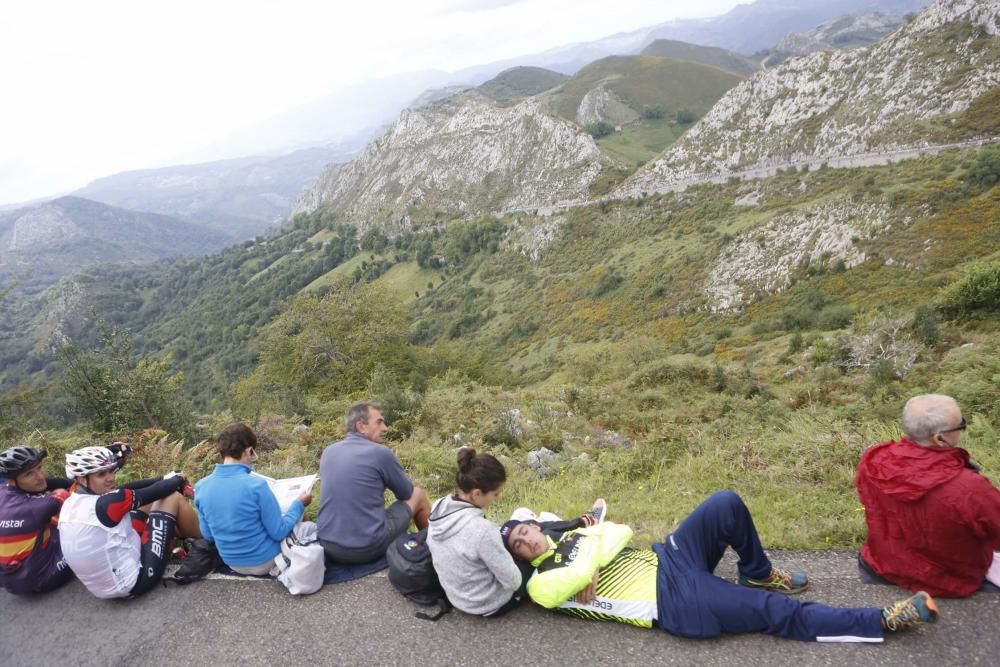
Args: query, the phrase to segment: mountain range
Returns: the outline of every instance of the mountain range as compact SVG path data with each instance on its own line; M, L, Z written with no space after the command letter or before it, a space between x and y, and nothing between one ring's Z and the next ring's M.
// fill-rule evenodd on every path
M340 92L319 105L307 105L246 137L245 148L281 149L284 153L128 172L98 179L72 195L121 209L154 213L197 225L204 230L202 242L174 244L171 233L162 234L163 253L201 252L259 235L287 218L290 211L309 211L327 200L346 201L328 190L340 188L369 199L350 208L349 216L367 227L374 217L404 225L411 209L439 208L438 212L476 213L549 205L607 192L628 173L669 146L729 88L758 67L754 60L727 50L667 40L651 41L659 27L526 57L523 61L550 62L574 75L536 66L511 66L477 87L454 81L479 81L510 63L494 63L456 73L433 72L401 76ZM395 110L404 107L412 129L417 118L425 122L424 131L441 137L426 139L448 155L442 144L451 140L461 158L468 186L460 187L442 171L430 179L413 170L424 158L399 161L400 172L377 168L393 184L334 185L358 170L358 165L325 167L349 162L381 128L380 108ZM76 233L64 239L51 238L53 254L48 258L37 245L30 258L35 267L30 281L24 278L25 253L5 256L6 275L21 275L20 286L37 288L69 271L106 258L92 247L100 241ZM506 166L481 183L475 177L491 167L464 149L462 132L441 131L436 122L457 127L446 109L459 109L462 103L446 99L461 93L468 99L478 99L480 112L495 106L489 113L464 114L462 118L480 123L476 131L509 141L502 149ZM765 1L749 6L750 15L785 16L814 16L817 8L794 2L779 8ZM572 126L608 122L619 131L593 141ZM120 254L127 262L163 256L161 250L135 249ZM531 125L527 142L508 136L507 129L520 122ZM645 45L642 56L608 56L581 66L592 55L637 52ZM589 158L563 160L584 145ZM874 3L890 10L905 9L899 2ZM54 230L58 216L38 215ZM697 22L671 23L672 29L703 24ZM71 260L73 242L79 244L79 261ZM231 137L230 150L239 145L240 137ZM540 104L518 105L535 96ZM556 153L535 152L543 144ZM24 204L3 210L34 208ZM730 42L733 33L719 28ZM580 56L570 68L565 61Z
M750 320L777 317L815 292L828 295L831 323L844 322L843 310L879 304L904 305L951 279L955 266L994 253L995 193L962 185L994 149L971 146L899 165L851 169L786 170L756 180L709 183L674 193L668 186L687 176L752 167L771 157L779 167L794 159L853 155L858 151L964 140L1000 131L996 100L999 1L941 0L871 48L802 56L744 79L715 65L687 63L731 82L699 122L644 167L623 159L609 147L646 121L676 122L678 118L636 119L611 135L596 139L560 112L560 92L586 71L569 78L538 70L508 73L492 97L473 87L403 113L399 121L348 164L330 168L301 200L298 215L287 227L209 256L143 268L96 267L64 280L27 306L0 303L4 310L5 382L48 367L52 347L67 340L94 340L85 312L92 306L133 330L143 352L171 352L203 405L213 404L222 389L253 367L260 333L299 294L322 294L344 281L378 283L405 303L411 319L410 339L421 344L458 339L489 353L531 381L580 360L597 340L665 341L683 351L708 349L731 334L713 338L695 323L730 322L751 338ZM592 79L590 90L608 90L619 103L640 113L649 101L630 99L627 67ZM657 62L668 69L680 61L635 55L594 66ZM945 234L951 224L961 224L962 234Z
M232 240L232 236L193 223L160 214L132 211L74 196L65 196L42 204L0 213L0 281L17 282L20 288L29 291L44 287L59 277L71 274L85 267L110 263L123 264L150 261L167 257L202 254L222 247Z
M677 40L692 44L721 48L748 56L771 49L788 33L808 31L829 20L851 13L876 11L897 15L918 11L929 4L930 0L754 0L715 18L672 20L634 31L616 34L594 41L557 47L540 52L448 72L429 70L401 74L356 84L321 97L230 137L211 149L215 154L240 155L268 153L342 141L363 131L370 137L395 120L400 112L425 90L458 85L473 87L491 79L503 71L518 66L539 67L569 75L591 62L611 55L636 55L657 39Z
M603 171L618 162L616 155L602 151L592 137L577 126L600 121L626 126L654 110L659 124L667 127L683 111L695 119L741 79L738 75L695 62L647 56L614 56L595 61L564 81L552 72L546 79L538 76L546 70L513 70L506 74L504 88L511 89L512 73L528 73L545 83L533 87L523 84L515 88L526 94L559 83L520 101L506 97L502 104L483 94L501 86L492 82L427 106L405 110L397 123L348 165L334 165L301 197L292 214L304 214L324 207L365 229L374 224L403 229L411 225L414 212L467 216L521 208L542 207L587 197Z
M196 223L226 236L233 241L241 241L262 233L284 220L301 191L318 177L326 165L349 160L366 142L367 136L350 143L302 149L277 157L259 156L122 173L96 180L74 193L78 196L129 209L170 215Z

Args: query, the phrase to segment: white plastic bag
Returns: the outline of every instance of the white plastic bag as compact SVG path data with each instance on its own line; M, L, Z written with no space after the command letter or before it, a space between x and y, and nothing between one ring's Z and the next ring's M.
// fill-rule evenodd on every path
M275 565L270 574L275 577L294 595L304 595L314 593L322 587L325 573L325 552L317 537L318 528L315 522L300 522L294 526L293 530L281 543L281 553L275 557Z

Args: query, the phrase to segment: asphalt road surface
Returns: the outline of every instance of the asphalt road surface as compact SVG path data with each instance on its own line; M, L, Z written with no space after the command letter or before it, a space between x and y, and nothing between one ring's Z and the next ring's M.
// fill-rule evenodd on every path
M76 581L58 591L38 598L19 598L0 591L0 666L101 665L478 665L738 665L742 667L785 665L804 667L816 665L1000 665L1000 594L980 593L966 600L940 600L941 618L937 624L886 637L883 644L823 644L799 642L761 635L736 635L708 640L681 639L659 631L567 617L529 605L499 619L487 620L453 612L435 623L414 618L420 608L398 595L381 573L353 582L328 586L315 595L294 599L274 580L211 579L184 587L159 588L137 601L97 601ZM776 565L808 571L813 584L802 598L841 606L882 606L907 594L894 587L863 585L858 580L854 552L805 553L770 553ZM735 562L729 554L716 573L734 579Z

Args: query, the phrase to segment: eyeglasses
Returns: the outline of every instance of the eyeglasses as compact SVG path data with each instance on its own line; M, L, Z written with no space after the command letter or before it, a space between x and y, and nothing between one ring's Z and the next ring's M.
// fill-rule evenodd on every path
M940 431L941 434L953 432L958 431L963 431L967 429L967 424L966 420L963 416L960 423L957 427L945 430Z

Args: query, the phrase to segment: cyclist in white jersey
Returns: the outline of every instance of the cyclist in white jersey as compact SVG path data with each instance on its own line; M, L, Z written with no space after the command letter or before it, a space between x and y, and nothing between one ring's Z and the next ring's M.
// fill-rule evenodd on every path
M120 460L106 447L86 447L66 454L66 473L77 482L77 491L65 501L60 517L60 530L64 556L71 569L92 594L100 598L132 598L146 593L161 579L170 555L170 546L180 514L193 514L193 510L180 493L187 483L181 473L170 473L162 478L129 483L118 488L114 482ZM199 537L196 514L193 528L187 527L186 536Z

